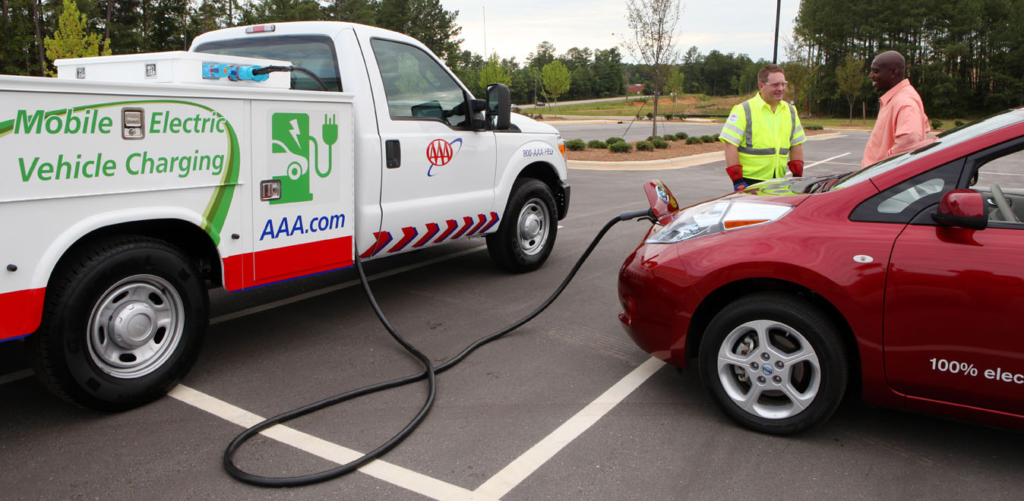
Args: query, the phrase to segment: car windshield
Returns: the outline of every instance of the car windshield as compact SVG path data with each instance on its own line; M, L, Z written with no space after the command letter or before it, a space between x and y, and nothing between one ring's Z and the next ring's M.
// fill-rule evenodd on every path
M922 141L922 145L915 150L890 157L858 171L851 173L832 186L829 191L842 189L857 184L880 174L887 172L916 159L941 151L949 147L975 138L998 129L1020 122L1023 114L1017 110L1009 110L1004 112L982 119L962 127L958 127Z

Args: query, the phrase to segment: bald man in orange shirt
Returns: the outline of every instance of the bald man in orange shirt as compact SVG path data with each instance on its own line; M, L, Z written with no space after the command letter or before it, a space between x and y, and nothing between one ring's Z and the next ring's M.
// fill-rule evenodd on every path
M865 167L897 154L912 150L926 138L930 129L920 96L905 78L905 58L896 51L887 51L874 58L871 65L870 75L874 88L883 94L880 98L880 107L877 120L865 149L861 165Z

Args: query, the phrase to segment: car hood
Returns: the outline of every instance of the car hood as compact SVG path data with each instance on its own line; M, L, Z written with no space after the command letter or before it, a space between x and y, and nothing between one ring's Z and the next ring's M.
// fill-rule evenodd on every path
M815 192L821 186L838 177L836 176L820 176L818 177L786 178L774 179L762 182L753 185L735 194L740 196L745 195L749 195L771 197L800 197L800 199L791 201L787 200L795 205L807 197L809 193Z
M552 126L544 124L520 114L512 113L510 117L512 124L519 128L520 131L525 133L546 134L559 134L559 132Z

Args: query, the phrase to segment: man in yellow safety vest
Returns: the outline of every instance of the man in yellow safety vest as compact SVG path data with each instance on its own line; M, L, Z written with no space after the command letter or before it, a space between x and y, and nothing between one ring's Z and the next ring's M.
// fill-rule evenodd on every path
M730 115L723 127L719 138L725 145L726 170L736 190L741 190L752 184L770 179L784 177L787 165L795 177L801 177L803 170L803 143L806 139L795 107L783 101L787 83L782 67L770 63L758 72L758 83L759 91L753 98L733 107Z

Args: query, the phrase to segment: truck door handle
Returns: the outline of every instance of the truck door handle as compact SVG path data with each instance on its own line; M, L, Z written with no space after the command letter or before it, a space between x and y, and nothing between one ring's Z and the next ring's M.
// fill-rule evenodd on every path
M386 167L390 169L401 167L401 149L399 140L386 140Z

